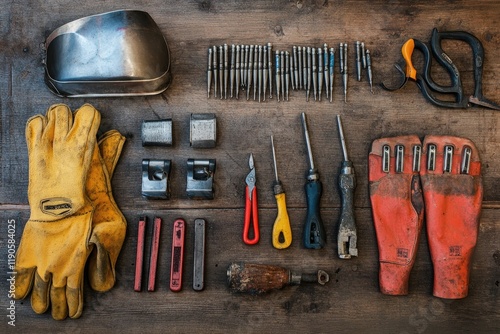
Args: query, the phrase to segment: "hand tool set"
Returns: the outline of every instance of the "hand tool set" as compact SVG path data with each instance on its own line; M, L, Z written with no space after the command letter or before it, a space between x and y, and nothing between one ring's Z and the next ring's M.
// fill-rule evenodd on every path
M451 300L467 297L471 258L477 239L483 190L481 172L481 164L478 151L473 142L465 138L446 136L425 136L423 144L416 135L377 139L373 143L369 158L369 176L372 210L379 250L380 269L379 276L381 293L395 295L408 295L408 284L410 272L415 261L419 238L425 214L428 241L434 270L434 296Z
M29 119L26 126L29 166L28 196L31 214L25 226L16 257L15 299L23 299L31 292L31 306L36 313L43 313L51 306L53 319L79 318L83 309L83 287L85 269L93 291L105 292L112 288L116 281L115 267L125 236L127 222L114 201L110 181L121 153L125 138L114 129L97 138L101 115L92 105L85 104L74 113L64 104L50 106L46 115L37 115ZM422 142L416 135L375 139L368 158L371 205L379 252L379 281L381 293L393 295L408 295L409 276L416 258L418 242L425 219L430 252L434 270L433 296L450 299L467 297L472 256L477 240L483 190L479 153L473 142L461 137L427 135ZM45 80L52 92L60 96L119 96L159 94L170 85L170 53L166 42L158 27L147 13L136 11L117 11L76 20L55 30L45 41ZM221 45L208 48L207 96L223 99L240 97L242 90L247 100L264 101L276 95L276 101L289 101L290 91L305 90L306 99L333 101L336 50L325 43L320 47L293 46L290 51L274 50L271 42L266 45ZM402 88L409 79L414 80L425 97L435 105L450 108L466 108L474 104L500 111L500 106L482 96L483 46L475 36L465 32L439 32L434 28L429 46L411 38L401 48L406 67L395 66L404 76L403 82L391 91ZM298 274L282 267L258 264L231 263L226 271L230 291L257 294L304 282L324 284L329 281L329 274L320 269L313 274ZM338 257L346 260L358 256L354 203L356 180L353 163L349 159L341 119L336 116L343 156L338 181L342 204L338 229ZM306 115L302 112L301 117L309 164L305 187L307 209L303 232L303 248L318 249L325 247L326 235L320 212L322 185L314 162ZM149 199L170 199L170 172L173 161L166 159L143 159L142 164L142 195ZM187 159L186 197L196 199L214 199L215 159ZM291 247L292 235L283 186L279 179L274 138L270 136L275 179L273 187L277 211L272 233L272 244L277 250ZM464 94L459 71L440 46L443 39L462 40L472 47L474 69L474 92L470 97ZM248 163L250 171L246 177L243 240L248 245L258 244L260 236L254 155L250 153ZM178 291L182 289L186 226L185 220L178 218L173 223L169 290ZM216 114L191 114L189 139L192 149L216 147ZM141 135L142 145L171 147L173 143L172 118L143 121ZM194 226L193 290L202 291L205 285L205 219L195 219ZM148 291L155 291L160 248L162 220L155 216L149 262ZM134 291L141 291L146 239L147 220L145 216L139 218L135 268ZM373 94L371 55L363 42L355 41L354 45L356 80L361 81L364 69ZM87 45L110 49L118 55L110 65L95 57L87 62L90 66L77 65L72 59L84 57ZM340 43L337 52L345 103L348 97L348 43ZM430 76L432 55L447 70L453 83L449 86L438 85ZM412 55L415 48L424 54L424 71L418 73L412 65ZM437 99L435 93L453 95L453 101ZM109 38L118 32L122 38Z
M312 93L314 101L322 101L323 91L327 101L333 102L333 92L335 77L335 48L329 47L325 42L322 47L300 46L292 46L292 50L288 51L278 50L273 51L272 43L265 45L231 45L230 56L228 44L208 47L207 81L207 97L210 98L211 90L213 85L213 98L228 99L227 88L229 86L229 97L239 99L240 90L246 91L246 100L265 101L268 90L270 100L273 96L273 82L274 80L277 101L289 101L290 91L304 90L308 102ZM373 93L373 84L370 52L363 43L356 41L356 54L357 81L361 81L363 69L366 70L371 92ZM339 69L342 79L344 94L344 101L347 102L348 68L348 43L340 43L339 50ZM273 64L272 59L274 59L274 76L273 73Z

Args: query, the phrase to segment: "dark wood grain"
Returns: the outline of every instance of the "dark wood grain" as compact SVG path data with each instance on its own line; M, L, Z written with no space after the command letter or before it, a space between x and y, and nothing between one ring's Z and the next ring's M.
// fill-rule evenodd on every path
M29 299L16 302L16 328L29 332L227 332L246 333L280 331L301 332L383 332L400 333L463 332L498 332L500 328L499 294L500 290L500 225L498 221L500 169L499 112L478 108L459 110L437 108L425 100L413 82L394 94L380 89L377 83L395 79L393 64L400 59L400 47L410 36L428 42L433 27L443 30L465 30L479 37L485 49L483 95L500 103L500 24L500 3L491 0L465 1L182 1L88 2L80 4L64 0L29 3L3 0L0 13L0 162L0 221L0 287L1 315L7 314L7 220L16 220L16 239L18 243L29 212L27 195L28 169L23 127L30 116L45 112L52 103L66 103L74 110L88 101L102 112L101 132L116 128L128 138L112 182L116 201L128 220L127 236L117 266L117 285L108 293L98 294L85 285L85 306L81 319L56 322L48 314L34 315ZM410 282L410 295L403 297L383 296L378 289L378 254L368 195L367 157L371 143L375 138L405 134L462 136L472 139L480 151L485 191L478 244L473 262L469 297L451 302L432 297L432 268L424 230ZM53 29L76 18L121 8L135 8L149 12L161 28L171 49L173 82L168 90L158 96L121 98L57 98L44 85L41 43ZM350 44L349 69L354 74L353 41L363 40L372 53L375 84L373 96L366 81L358 82L350 75L347 105L343 100L340 76L336 72L334 102L306 102L304 92L291 92L290 102L206 99L206 48L224 43L255 44L273 43L273 49L291 49L292 45ZM262 296L231 295L226 286L226 266L235 260L278 265L297 271L325 269L333 279L326 286L308 285L288 288ZM336 186L341 154L335 115L341 114L349 152L359 178L355 199L360 257L343 262L336 256L336 228L341 200ZM299 115L307 112L313 153L323 183L322 212L328 235L327 249L316 251L304 250L300 242L305 211L304 178L307 168L306 151ZM156 292L133 292L138 217L144 215L163 218ZM270 134L274 135L280 177L286 192L294 239L289 250L277 250L272 247L271 233L276 211L272 188L273 176ZM248 171L248 153L254 153L260 206L261 242L254 247L241 243L244 200L244 179ZM172 160L172 198L167 201L147 201L140 196L142 158L167 158ZM211 201L190 201L185 194L187 158L216 158L215 199ZM177 217L187 221L184 287L179 294L168 290L172 224ZM193 149L189 147L189 115L208 111L217 115L218 139L215 149ZM207 219L206 287L201 293L191 290L195 218ZM168 148L142 147L140 137L141 121L168 117L173 118L174 145ZM466 93L473 90L472 55L467 44L447 40L443 46L460 70ZM435 64L432 74L442 83L446 83L446 73ZM2 315L0 331L12 330ZM146 241L147 257L152 234L150 223ZM420 56L415 56L415 63L421 64Z

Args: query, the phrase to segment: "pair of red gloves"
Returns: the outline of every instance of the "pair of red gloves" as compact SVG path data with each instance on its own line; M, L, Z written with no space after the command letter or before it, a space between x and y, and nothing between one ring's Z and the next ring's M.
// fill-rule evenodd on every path
M409 275L415 261L419 238L425 216L427 235L434 271L433 295L437 297L451 299L467 297L471 258L477 239L483 191L480 159L475 145L468 139L445 136L426 136L423 142L415 135L378 139L373 142L369 158L369 176L371 204L379 251L380 270L379 275L381 293L392 295L404 295L408 293Z

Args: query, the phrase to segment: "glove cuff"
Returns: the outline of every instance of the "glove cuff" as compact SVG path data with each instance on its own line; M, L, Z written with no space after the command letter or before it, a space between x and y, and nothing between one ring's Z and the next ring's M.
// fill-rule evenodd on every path
M468 293L469 278L470 274L469 265L470 261L462 259L462 261L451 261L447 260L441 261L434 261L434 275L433 296L446 299L459 299L467 297Z
M380 262L379 281L380 289L383 294L392 295L408 295L408 285L410 272L413 265L413 263L405 265L396 264L392 263Z

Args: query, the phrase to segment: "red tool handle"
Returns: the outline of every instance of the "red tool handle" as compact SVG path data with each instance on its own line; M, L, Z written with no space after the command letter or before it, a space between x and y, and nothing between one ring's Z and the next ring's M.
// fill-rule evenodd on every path
M182 280L183 258L184 249L185 231L185 221L182 219L177 219L174 223L173 233L172 252L171 270L170 285L170 290L176 292L181 290L182 286Z
M246 196L245 211L245 219L243 233L243 239L244 243L249 245L253 245L257 244L260 238L259 226L258 221L258 215L257 194L256 187L253 188L251 198L250 200L249 189L247 185L245 192ZM253 234L253 238L250 238L250 224L252 220Z
M151 246L151 250L149 270L148 285L148 291L154 291L155 289L156 275L158 258L158 254L160 239L161 226L162 220L158 217L154 217L154 225L153 238Z
M141 217L139 222L138 229L138 237L137 244L136 261L135 276L134 287L134 291L140 292L142 283L142 276L143 260L145 240L146 217Z

